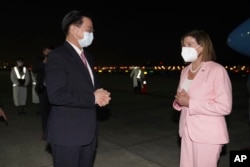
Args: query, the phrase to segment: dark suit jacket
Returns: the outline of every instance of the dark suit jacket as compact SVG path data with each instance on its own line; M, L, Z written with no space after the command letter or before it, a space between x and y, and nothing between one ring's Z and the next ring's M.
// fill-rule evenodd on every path
M49 100L52 106L47 126L47 133L46 137L48 142L53 144L73 146L85 145L90 143L96 134L96 126L97 122L96 115L96 109L94 91L99 87L94 73L95 85L92 84L90 74L77 53L71 45L67 41L63 45L53 50L49 55L45 67L45 80L47 88ZM89 54L85 52L85 54L94 74L93 61Z
M32 71L32 72L37 74L36 77L36 83L35 90L38 94L42 94L45 89L44 85L45 73L45 65L43 61L44 61L45 57L44 55L39 55L35 60L33 64Z

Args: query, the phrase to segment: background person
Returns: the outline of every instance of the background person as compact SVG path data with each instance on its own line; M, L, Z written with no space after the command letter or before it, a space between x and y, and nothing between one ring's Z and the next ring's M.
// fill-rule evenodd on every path
M39 105L39 110L41 117L42 134L42 138L45 139L45 136L44 136L47 124L47 122L51 108L48 98L46 86L45 81L45 64L47 60L49 53L55 48L51 45L47 45L49 46L44 46L42 49L42 53L36 58L34 63L33 66L32 71L36 76L36 81L35 90L38 95L40 104Z
M132 79L133 89L134 93L141 93L142 83L143 78L144 80L144 76L143 72L139 66L135 66L132 70L130 74L130 78Z
M37 74L36 74L31 71L30 73L32 84L32 102L35 106L36 104L36 114L39 115L40 113L40 109L39 105L40 101L39 102L39 97L35 89L37 82L36 78Z
M27 87L30 81L30 77L28 69L24 64L24 60L22 58L18 58L16 62L16 66L13 67L11 71L10 78L12 82L13 90L13 97L14 105L16 106L18 115L25 114L27 113L24 110L25 107L27 102Z
M181 72L179 84L173 105L173 108L181 112L179 123L179 133L181 140L180 167L216 167L218 162L223 145L229 143L228 131L225 116L230 114L232 109L232 88L230 79L226 70L223 66L215 62L216 57L211 40L207 33L201 30L194 30L185 34L181 39L182 50L181 54L185 62L190 62Z

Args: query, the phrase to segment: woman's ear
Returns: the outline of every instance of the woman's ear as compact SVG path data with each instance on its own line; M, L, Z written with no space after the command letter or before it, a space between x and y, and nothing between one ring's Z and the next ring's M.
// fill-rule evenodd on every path
M200 54L201 54L203 50L203 46L201 45L197 48L197 52Z

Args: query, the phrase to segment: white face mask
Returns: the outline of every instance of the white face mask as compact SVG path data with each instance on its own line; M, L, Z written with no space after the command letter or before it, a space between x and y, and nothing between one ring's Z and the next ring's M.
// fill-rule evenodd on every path
M94 38L93 33L94 32L84 32L83 36L84 36L82 39L78 40L79 43L81 47L88 47L90 44L91 46L91 44Z
M198 54L195 48L189 47L182 47L182 51L181 52L182 58L183 58L185 62L193 62L198 58Z

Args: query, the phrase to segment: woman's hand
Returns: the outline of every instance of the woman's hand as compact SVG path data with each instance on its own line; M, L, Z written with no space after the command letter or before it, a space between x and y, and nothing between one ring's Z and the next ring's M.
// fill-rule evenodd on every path
M180 92L177 92L176 96L175 94L175 99L178 104L182 106L189 107L189 100L190 98L188 94L185 90L181 90Z

